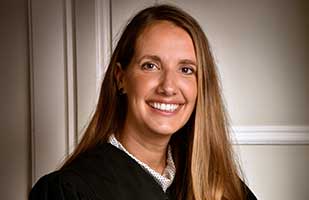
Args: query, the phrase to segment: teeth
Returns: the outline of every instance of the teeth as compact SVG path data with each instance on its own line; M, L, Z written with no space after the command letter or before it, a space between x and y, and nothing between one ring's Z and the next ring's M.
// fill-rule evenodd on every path
M150 105L154 108L159 110L172 112L176 110L179 106L179 104L169 104L154 102L155 103L150 103Z

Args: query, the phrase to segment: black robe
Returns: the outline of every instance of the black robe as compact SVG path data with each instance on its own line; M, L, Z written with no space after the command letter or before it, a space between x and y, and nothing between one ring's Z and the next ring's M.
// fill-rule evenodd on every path
M100 145L87 153L84 153L78 158L65 168L42 177L34 186L30 193L29 199L32 200L169 200L176 200L175 193L173 190L173 184L164 192L159 184L155 181L153 177L149 174L134 160L124 152L120 150L108 143ZM248 190L248 200L254 200L256 199L250 190Z

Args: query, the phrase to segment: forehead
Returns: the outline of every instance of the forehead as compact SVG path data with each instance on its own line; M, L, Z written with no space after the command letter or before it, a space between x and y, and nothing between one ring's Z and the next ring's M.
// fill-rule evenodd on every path
M184 56L189 56L190 58L195 60L195 52L193 42L189 34L182 28L168 21L156 21L146 27L138 37L135 46L135 50L137 54L144 53L155 53L159 51L166 50L166 51L170 50L177 54L184 54Z
M172 29L176 30L183 32L187 32L184 29L179 26L178 26L174 23L170 21L164 20L159 20L152 22L147 25L146 26L139 36L139 38L141 38L146 35L150 33L152 34L155 33L160 33L160 32L168 29Z

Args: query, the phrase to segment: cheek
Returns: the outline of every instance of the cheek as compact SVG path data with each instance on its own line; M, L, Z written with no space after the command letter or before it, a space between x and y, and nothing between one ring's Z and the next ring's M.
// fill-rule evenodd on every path
M182 86L184 95L187 100L187 101L192 102L196 103L195 102L197 97L197 85L196 80L185 80L187 81L183 81Z
M126 82L126 87L127 95L130 96L144 96L155 87L155 82L154 78L144 76L138 75L140 76L131 76Z

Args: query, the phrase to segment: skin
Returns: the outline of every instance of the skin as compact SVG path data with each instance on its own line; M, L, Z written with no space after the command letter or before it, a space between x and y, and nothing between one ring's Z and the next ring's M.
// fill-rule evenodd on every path
M171 23L166 21L161 21L153 24L146 28L137 40L135 52L130 64L124 72L119 64L115 75L119 85L123 88L128 100L128 110L124 127L121 133L116 134L116 136L129 152L158 172L162 173L166 165L166 151L170 137L182 127L186 124L194 109L197 95L196 64L196 57L192 40L187 32ZM179 106L174 110L162 110L163 107L155 108L154 102L158 103L173 104Z

